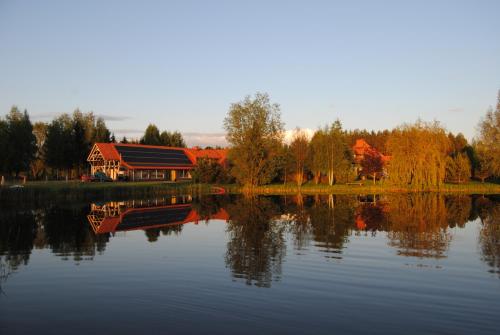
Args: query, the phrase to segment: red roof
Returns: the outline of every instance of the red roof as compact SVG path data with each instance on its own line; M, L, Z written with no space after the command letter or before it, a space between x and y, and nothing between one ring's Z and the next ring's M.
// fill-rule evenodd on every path
M145 208L129 208L117 216L105 216L101 223L94 227L92 224L92 227L97 234L113 232L120 230L124 231L131 230L143 230L160 227L172 226L190 223L198 224L199 220L220 220L229 221L229 214L224 209L220 209L217 213L211 215L207 218L202 218L196 210L192 209L190 204L180 204L178 205L170 205ZM149 212L164 208L167 209L191 208L187 216L179 221L171 223L159 223L151 226L127 227L122 228L119 226L125 217L133 213L140 213L144 216L147 216Z
M227 159L228 153L228 149L207 149L193 148L189 148L191 149L186 149L195 159L195 164L198 158L206 158L216 160L219 164L223 164Z
M363 139L357 139L352 149L356 157L355 158L356 163L358 163L362 160L364 155L369 152L373 154L379 155L383 162L385 163L389 161L391 157L387 155L384 155L374 148Z
M95 143L99 150L105 160L120 160L120 156L118 152L115 148L116 143Z
M355 155L362 155L366 152L364 151L371 149L371 146L363 139L357 139L353 147L353 151Z

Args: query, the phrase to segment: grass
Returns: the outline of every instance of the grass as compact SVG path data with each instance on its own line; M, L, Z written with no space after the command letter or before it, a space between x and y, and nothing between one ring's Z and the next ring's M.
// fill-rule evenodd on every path
M349 185L343 184L331 185L308 183L304 184L299 188L295 183L279 184L275 184L260 186L254 189L255 194L281 195L298 194L298 193L311 195L318 194L373 194L396 193L431 192L442 193L485 194L500 194L500 184L489 183L471 182L463 184L445 184L440 188L415 189L406 187L400 187L392 185L380 183L373 184L371 181L366 181L361 185ZM243 193L243 188L231 186L228 191L235 193Z

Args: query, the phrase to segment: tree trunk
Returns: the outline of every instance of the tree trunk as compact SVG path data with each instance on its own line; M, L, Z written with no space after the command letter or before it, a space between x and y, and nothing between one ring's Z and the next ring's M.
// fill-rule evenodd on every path
M376 174L373 174L373 183L375 186L376 182Z

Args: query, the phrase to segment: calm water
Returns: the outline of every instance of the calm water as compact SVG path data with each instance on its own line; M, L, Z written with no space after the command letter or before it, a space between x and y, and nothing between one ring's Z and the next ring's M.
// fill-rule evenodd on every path
M500 197L462 196L427 195L381 196L262 197L254 199L227 197L136 199L120 202L0 208L0 334L37 333L91 334L95 333L244 334L330 334L334 333L407 334L499 334L500 323Z

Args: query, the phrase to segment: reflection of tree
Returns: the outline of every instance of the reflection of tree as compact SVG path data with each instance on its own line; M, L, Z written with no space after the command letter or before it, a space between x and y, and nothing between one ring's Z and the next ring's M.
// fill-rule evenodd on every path
M178 235L182 232L183 226L182 224L176 224L174 225L166 226L159 228L153 228L147 229L145 230L145 234L149 242L155 242L159 239L160 233L164 236L174 235Z
M77 262L89 257L95 256L96 252L102 253L104 251L106 244L109 240L109 235L105 234L95 235L91 230L89 225L85 224L88 211L88 206L82 206L70 208L65 208L54 206L46 209L45 213L43 216L45 235L46 239L45 244L50 247L56 255L61 256L65 259L72 257Z
M448 223L451 228L457 226L461 228L465 227L465 224L470 220L472 205L472 201L470 196L466 195L459 195L455 196L448 196L445 201L448 219Z
M36 234L36 225L35 218L32 211L26 210L17 212L1 209L0 212L0 292L2 292L1 286L4 281L22 265L27 265L33 246L33 240Z
M336 253L340 253L345 244L348 240L349 231L354 221L355 198L346 196L331 196L325 201L316 201L314 205L309 208L309 212L312 231L316 245L323 251Z
M231 218L227 226L227 231L229 238L225 260L227 266L231 269L233 277L244 279L247 285L255 285L261 287L270 287L272 280L279 280L281 273L281 266L286 250L284 235L285 226L273 218L278 214L277 207L270 198L243 198L227 206L227 210Z
M298 195L290 199L284 198L283 208L281 209L285 214L282 218L282 222L285 222L289 231L293 236L295 248L299 250L307 247L312 238L312 230L311 228L308 210L308 201L304 202L304 198L302 195Z
M221 210L230 199L230 197L228 196L204 195L193 199L192 208L197 212L201 219L207 221Z
M378 202L365 203L361 203L356 209L356 229L370 231L374 234L379 230L385 230L387 223L387 207L385 202L377 201Z
M480 204L480 208L482 228L480 232L479 241L483 260L491 267L491 272L500 275L500 203L486 200L483 198Z
M429 194L418 193L414 194L404 195L390 197L390 209L388 213L389 221L389 227L388 236L390 240L389 245L398 249L398 254L405 256L440 258L445 257L445 253L449 246L451 239L451 235L447 229L447 213L443 196L438 194Z
M36 234L36 225L35 218L32 211L27 210L18 212L14 211L6 211L2 210L0 216L0 260L5 268L4 271L7 273L17 270L20 265L25 265L28 263L32 248L33 248L33 241Z

